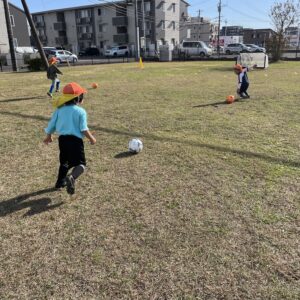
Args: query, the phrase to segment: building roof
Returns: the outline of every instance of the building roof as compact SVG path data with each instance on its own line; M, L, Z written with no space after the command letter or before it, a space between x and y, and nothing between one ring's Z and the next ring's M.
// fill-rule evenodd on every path
M23 9L9 2L9 7L13 7L23 13L25 13Z
M77 10L84 9L88 8L99 7L103 6L106 7L111 4L111 5L122 4L126 4L126 1L117 1L113 2L108 2L96 4L87 5L79 6L69 7L58 9L49 10L45 11L40 11L32 13L34 15L49 13L66 11L67 10ZM190 5L187 1L183 0L181 0L179 1L184 2L187 6L191 6Z

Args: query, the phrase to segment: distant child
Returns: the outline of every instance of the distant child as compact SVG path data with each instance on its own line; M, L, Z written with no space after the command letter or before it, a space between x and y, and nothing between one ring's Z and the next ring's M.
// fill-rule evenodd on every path
M242 99L246 99L251 97L250 96L247 92L249 85L249 81L247 73L248 70L249 72L249 68L247 67L242 67L242 65L238 64L237 63L234 67L234 71L238 76L238 84L237 93Z
M88 138L91 144L95 144L96 140L89 130L87 124L87 112L80 106L83 102L83 95L88 92L76 83L73 82L66 85L63 90L63 94L52 102L57 108L52 115L52 116L45 131L47 135L43 142L47 145L53 141L52 135L55 131L59 136L59 143L60 157L59 155L60 165L57 180L55 186L58 189L66 186L69 194L75 194L75 180L84 172L86 164L83 139L84 136ZM68 175L68 171L73 168L70 175Z
M56 65L57 64L57 60L56 57L51 57L49 60L49 66L47 70L47 78L51 80L52 80L52 82L50 88L48 93L47 91L47 95L52 98L52 95L54 87L56 88L56 92L59 92L60 81L57 77L57 73L58 74L64 75L63 74L58 68Z

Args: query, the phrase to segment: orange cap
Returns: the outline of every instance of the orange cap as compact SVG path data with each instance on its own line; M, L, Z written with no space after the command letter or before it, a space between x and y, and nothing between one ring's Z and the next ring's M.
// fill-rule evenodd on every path
M50 65L56 63L58 61L56 57L51 57L48 61Z
M83 88L78 84L74 82L72 82L68 84L63 88L63 93L60 97L56 98L54 98L53 103L52 101L53 106L57 108L61 106L67 102L79 96L79 95L87 93L87 90Z
M234 67L235 70L242 71L243 70L242 65L238 64L237 63Z
M79 95L87 93L87 90L83 88L78 84L74 82L72 82L68 84L63 88L63 94L67 94L75 96L79 96Z

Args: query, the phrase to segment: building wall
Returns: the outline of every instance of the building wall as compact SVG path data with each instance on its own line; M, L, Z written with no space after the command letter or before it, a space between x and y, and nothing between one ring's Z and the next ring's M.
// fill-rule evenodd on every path
M243 32L243 42L246 44L256 44L256 45L265 47L266 46L266 42L271 38L274 31L271 29L251 29L245 28Z
M210 20L201 18L193 17L186 23L186 27L190 30L190 38L186 39L188 40L199 40L203 41L207 44L215 44L217 39L217 26L215 23L211 23Z
M57 43L58 31L53 27L57 20L57 13L64 13L67 43L64 47L77 53L87 47L96 46L103 54L107 47L120 44L128 44L132 51L135 51L136 35L135 10L134 0L130 3L124 1L116 4L92 5L61 10L41 12L33 14L34 20L39 30L39 35L45 34L47 38L43 38L42 42L44 46L62 46ZM188 5L185 1L179 0L168 0L164 1L160 0L144 0L145 6L145 34L143 31L142 6L142 1L138 0L138 9L137 13L138 19L138 24L140 37L145 35L146 41L146 48L157 44L155 43L176 44L180 42L181 25L180 21L182 13L187 14L187 9ZM81 33L81 28L89 24L82 24L84 18L80 13L87 10L91 11L90 15L91 19L91 38L87 38L87 35ZM45 25L38 24L37 19L43 17Z
M5 54L9 52L9 43L8 39L6 21L5 17L3 1L0 1L0 55L1 53L5 53Z
M11 4L9 4L10 13L13 17L14 22L14 26L12 27L14 39L16 39L17 43L18 44L14 46L23 47L29 47L30 45L30 35L28 27L27 19L25 14L22 10L15 6Z
M180 43L185 39L187 38L187 28L186 23L188 19L188 8L189 4L184 1L180 1L179 21L180 22L179 37L179 43Z

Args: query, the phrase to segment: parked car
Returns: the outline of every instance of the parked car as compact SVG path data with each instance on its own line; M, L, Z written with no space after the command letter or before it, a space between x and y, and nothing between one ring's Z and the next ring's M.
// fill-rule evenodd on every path
M181 51L185 53L189 56L193 56L208 57L212 55L213 51L210 47L209 47L202 41L183 41L180 45L179 47Z
M267 50L263 47L258 46L254 44L244 44L248 47L249 47L251 52L261 52L265 53L266 51Z
M128 56L129 54L129 49L127 45L122 45L120 46L116 46L109 48L105 51L105 56L110 57L124 56Z
M67 62L72 62L74 63L78 61L78 57L74 54L68 51L64 50L51 50L49 53L49 57L54 56L57 58L58 62L58 63Z
M43 47L44 52L47 58L48 59L50 55L54 55L50 53L52 52L50 51L54 51L58 50L54 47Z
M233 44L228 44L224 49L225 53L228 54L238 53L245 52L251 52L250 48L245 45L242 43L231 43Z
M91 47L84 50L85 51L80 51L79 54L79 56L100 56L100 52L98 48L94 47Z

